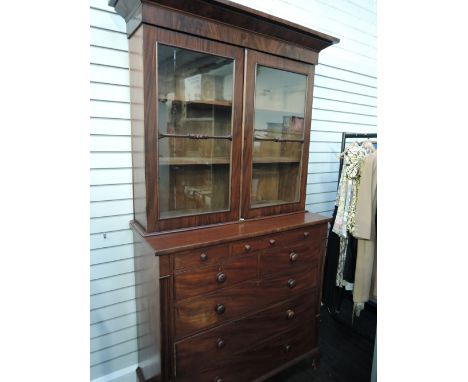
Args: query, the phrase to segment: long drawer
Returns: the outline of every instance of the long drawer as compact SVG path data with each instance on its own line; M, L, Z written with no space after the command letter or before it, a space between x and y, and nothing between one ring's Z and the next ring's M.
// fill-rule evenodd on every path
M312 325L315 319L317 295L317 288L298 297L242 319L234 321L183 340L175 344L176 352L176 364L180 375L193 373L211 363L216 364L223 362L228 358L254 347L268 338L278 333L285 332L304 325Z
M282 364L302 355L309 351L317 348L316 327L312 322L305 322L293 329L270 338L266 338L264 342L252 348L241 351L215 361L208 361L201 365L196 371L184 370L178 365L176 369L176 381L179 382L213 382L221 380L224 382L246 382L251 381L278 367Z
M195 331L206 328L230 319L235 319L242 315L259 310L277 302L297 296L303 291L317 287L320 272L315 261L311 267L290 273L272 276L259 281L247 281L211 294L175 302L175 327L176 337L180 338Z
M249 255L229 260L230 261L220 266L215 266L207 267L192 271L176 274L174 278L175 299L182 299L206 293L226 287L245 280L254 279L257 277L257 264L258 260L256 255Z

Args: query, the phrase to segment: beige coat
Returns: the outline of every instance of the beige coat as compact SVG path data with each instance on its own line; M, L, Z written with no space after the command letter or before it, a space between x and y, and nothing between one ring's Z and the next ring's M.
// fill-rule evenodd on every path
M375 225L377 202L377 152L370 154L364 158L361 167L361 176L357 199L355 218L355 230L353 234L358 240L358 245L353 296L357 315L364 306L364 303L368 301L371 296L376 298L377 294L376 287L376 265L377 261L376 252L376 223Z

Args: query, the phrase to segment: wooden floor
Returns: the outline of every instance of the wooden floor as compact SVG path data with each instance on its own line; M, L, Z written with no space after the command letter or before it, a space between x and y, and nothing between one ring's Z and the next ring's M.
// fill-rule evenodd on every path
M310 361L303 361L294 366L271 378L266 382L370 382L372 365L377 316L376 309L372 307L366 307L359 317L354 319L354 324L351 323L352 302L349 297L343 300L340 313L336 317L332 317L323 306L321 311L320 334L319 342L322 354L319 368L314 371Z

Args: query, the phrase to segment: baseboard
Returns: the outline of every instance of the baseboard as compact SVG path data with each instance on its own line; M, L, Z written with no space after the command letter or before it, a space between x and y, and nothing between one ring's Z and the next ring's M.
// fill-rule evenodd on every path
M91 379L91 382L134 382L138 380L135 377L135 368L139 365L135 364L130 366L116 371L98 378Z
M149 379L145 379L142 369L139 367L137 367L136 371L137 379L138 377L138 382L159 382L160 380L158 376Z

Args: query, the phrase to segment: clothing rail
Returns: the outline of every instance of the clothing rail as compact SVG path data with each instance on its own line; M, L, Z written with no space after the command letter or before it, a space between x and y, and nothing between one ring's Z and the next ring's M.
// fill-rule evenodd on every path
M373 138L377 138L377 133L355 133L343 132L342 134L341 149L340 153L344 152L346 148L346 143L349 138L359 139L360 138L370 139ZM336 317L336 315L339 311L341 307L341 303L344 296L345 289L341 288L337 296L337 311L333 312L333 316ZM344 157L340 157L340 162L338 178L338 187L340 181ZM376 309L377 305L377 301L371 299L365 304L375 309Z

